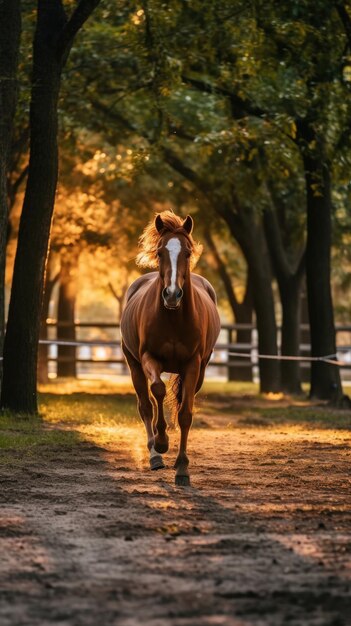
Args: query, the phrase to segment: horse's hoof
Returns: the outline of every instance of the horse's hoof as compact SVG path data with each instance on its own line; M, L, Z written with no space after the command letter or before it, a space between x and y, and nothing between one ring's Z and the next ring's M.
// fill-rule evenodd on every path
M190 486L190 476L188 475L176 475L175 478L175 482L176 486L181 486L183 487Z
M157 436L155 438L154 447L156 451L160 454L163 454L167 452L169 447L169 442L168 437L167 437L160 441Z
M163 459L161 455L154 455L154 456L150 458L150 466L151 470L157 470L165 468L165 463L164 465Z

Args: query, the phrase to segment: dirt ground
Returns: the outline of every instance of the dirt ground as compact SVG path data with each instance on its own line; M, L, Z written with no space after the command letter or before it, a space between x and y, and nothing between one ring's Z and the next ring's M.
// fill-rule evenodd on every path
M351 578L350 457L351 431L344 429L306 428L289 424L264 426L257 424L240 425L233 415L200 417L190 436L191 488L175 487L173 465L180 433L172 432L166 470L150 472L143 428L135 424L107 430L100 437L98 426L73 447L58 446L47 459L21 458L1 466L0 521L0 626L110 626L233 626L318 625L339 626L351 623Z

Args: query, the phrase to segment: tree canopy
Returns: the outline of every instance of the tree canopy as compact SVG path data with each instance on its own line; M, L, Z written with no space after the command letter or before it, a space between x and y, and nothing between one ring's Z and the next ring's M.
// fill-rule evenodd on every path
M306 270L313 355L336 352L330 275L335 280L336 310L344 317L350 309L347 300L349 266L350 138L351 100L346 68L350 52L351 15L348 3L304 0L287 3L218 0L163 3L159 0L117 3L106 0L102 2L56 2L66 16L59 40L61 85L57 97L60 178L51 242L53 251L68 248L98 254L126 278L120 281L109 274L105 283L122 284L129 277L138 234L153 212L171 207L183 214L190 213L195 217L198 237L207 242L208 253L199 269L209 273L219 293L223 314L239 319L249 293L256 314L260 352L277 355L277 299L281 306L282 354L298 354L299 295ZM23 29L19 73L20 87L8 177L11 201L28 174L29 103L32 56L30 52L35 24L40 25L40 5L37 11L29 1L22 8ZM262 390L300 390L298 364L260 363ZM341 396L340 379L332 368L318 363L312 369L312 396L331 398L337 388ZM92 15L78 33L86 17L85 8ZM244 307L249 321L253 311ZM333 265L330 269L331 245Z

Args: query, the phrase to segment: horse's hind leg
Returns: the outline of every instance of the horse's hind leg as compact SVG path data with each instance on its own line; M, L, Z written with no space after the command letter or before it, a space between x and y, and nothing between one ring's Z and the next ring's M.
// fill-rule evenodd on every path
M162 457L154 448L153 415L153 405L150 399L147 380L140 364L130 353L124 345L123 347L123 351L126 357L130 369L132 380L138 399L138 409L140 416L144 423L147 435L147 444L150 454L150 466L152 470L161 469L165 467Z
M176 475L175 476L175 484L179 486L186 486L190 485L190 476L188 468L189 463L189 459L187 455L187 443L189 431L192 423L192 419L194 399L200 374L200 361L196 357L188 366L182 377L182 399L179 410L178 416L178 420L181 432L179 452L175 462Z
M167 452L169 445L169 439L166 431L167 429L167 424L164 416L163 403L166 393L166 387L160 376L162 370L161 366L149 353L145 353L142 358L142 365L144 373L150 381L150 389L156 401L157 407L157 417L155 425L155 434L154 445L156 452L163 453Z

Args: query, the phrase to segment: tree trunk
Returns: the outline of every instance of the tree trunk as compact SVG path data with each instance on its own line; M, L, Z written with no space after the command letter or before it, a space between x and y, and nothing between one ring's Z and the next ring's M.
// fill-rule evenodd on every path
M243 301L236 307L235 320L236 324L252 325L253 321L253 312L252 281L248 270L245 295ZM229 375L228 377L230 381L243 381L252 382L253 378L252 363L250 359L240 359L233 357L232 360L237 362L237 364L229 368ZM252 345L252 329L248 328L239 328L236 332L236 343L241 344ZM237 347L234 351L246 353L249 351L247 347L241 348Z
M306 261L306 276L311 337L311 357L316 357L336 354L336 342L333 307L331 289L330 262L331 240L331 213L332 207L330 177L329 171L326 164L312 157L305 152L303 156L305 171L307 198L307 238ZM340 373L338 367L321 362L312 362L311 369L311 383L310 396L338 403L342 396Z
M36 382L36 373L40 318L45 268L58 171L57 124L57 107L60 82L60 67L57 59L56 48L48 38L47 25L38 13L38 20L34 43L32 94L30 114L30 157L28 178L20 224L12 287L8 321L4 350L4 374L2 394L2 405L14 411L33 413L37 413Z
M280 285L280 294L282 309L282 330L281 353L284 356L299 356L300 312L300 300L299 296L301 279L297 276L292 276L285 282L284 287ZM282 391L291 394L301 394L300 365L299 361L289 361L281 360L281 381Z
M63 254L61 260L61 270L59 291L57 321L57 339L67 341L76 341L75 316L76 297L77 293L76 284L76 271L78 256L70 254ZM58 345L58 352L57 375L60 377L77 377L76 350L76 346L62 346Z
M256 222L254 217L246 216L240 217L228 211L220 213L226 221L233 235L239 244L247 261L252 283L252 292L258 335L258 349L260 354L276 356L278 354L277 347L277 332L272 284L271 269L264 234L261 222ZM263 393L280 391L280 370L278 360L259 359L260 391Z
M41 340L48 340L48 333L47 320L49 316L49 308L53 290L61 274L59 273L51 279L47 277L45 282L45 286L43 298L43 302L41 314L40 337ZM39 383L43 384L47 384L49 379L48 362L49 348L48 344L39 344L37 374Z
M277 330L275 317L274 302L270 277L257 268L251 268L252 272L254 295L254 306L256 314L256 320L258 335L258 350L260 354L276 356L278 354L277 347ZM261 393L278 392L280 389L280 379L279 360L259 359L260 389Z
M48 374L48 360L49 348L48 344L40 344L38 351L38 359L37 372L38 382L42 384L47 384L49 379ZM48 335L47 320L48 316L51 293L51 289L48 289L48 280L45 287L41 314L40 337L41 340L48 340Z
M234 323L251 325L253 317L253 305L250 275L248 270L245 295L242 302L239 302L236 296L231 277L219 253L215 243L208 228L204 229L204 236L207 244L212 254L218 274L222 281L232 312ZM251 360L242 359L229 355L228 362L231 365L228 369L228 377L229 381L252 381L253 377ZM236 332L236 344L251 344L252 338L252 333L251 329L238 329ZM228 337L228 343L233 343L233 332L229 330ZM241 349L238 346L235 351L245 353L249 352L247 348Z
M292 266L287 250L291 251L292 245L289 237L290 233L285 233L284 239L278 214L282 215L283 207L276 201L272 187L268 180L267 184L274 207L264 210L263 221L266 240L270 255L273 271L277 281L282 309L281 350L281 355L287 357L298 357L299 353L299 291L305 267L305 255L303 242L300 243L299 260ZM298 361L281 360L280 363L282 391L293 394L301 394L300 366Z
M100 0L80 0L68 21L61 0L38 0L37 19L33 52L33 70L30 115L30 157L27 183L20 224L7 328L4 346L4 367L1 406L17 412L37 413L36 381L38 345L40 329L41 309L46 262L58 172L57 121L57 108L62 68L66 61L75 36Z
M17 82L16 78L20 40L21 24L20 0L3 0L0 4L0 357L2 357L5 325L5 281L6 249L8 225L9 207L7 188L7 182L9 162L12 139L13 122L15 113L17 97ZM2 378L2 362L0 358L0 390Z

